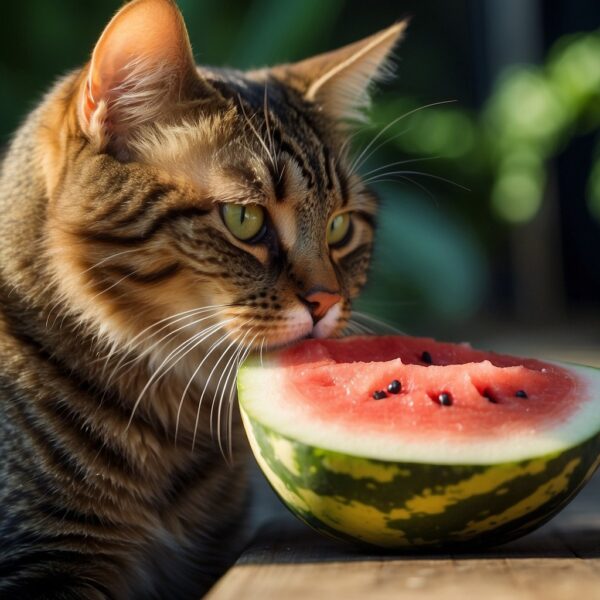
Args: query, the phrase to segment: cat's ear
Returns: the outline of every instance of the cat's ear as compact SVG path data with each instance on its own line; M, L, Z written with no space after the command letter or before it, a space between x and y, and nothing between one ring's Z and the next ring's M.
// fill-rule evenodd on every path
M391 55L394 48L402 37L407 25L407 20L403 20L386 29L364 39L336 50L313 57L293 64L276 67L272 70L273 74L301 92L305 98L319 106L325 113L337 120L363 120L365 110L369 105L369 90L371 83L381 80L391 73Z
M169 104L179 103L185 96L186 92L198 78L187 32L182 16L172 0L134 0L122 8L108 24L97 43L79 94L78 112L80 124L85 134L102 148L111 143L121 150L125 145L129 134L138 126L151 121L169 109Z

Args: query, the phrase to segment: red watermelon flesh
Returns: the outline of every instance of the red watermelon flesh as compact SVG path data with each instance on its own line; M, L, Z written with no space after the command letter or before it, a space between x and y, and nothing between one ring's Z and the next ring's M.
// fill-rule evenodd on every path
M406 440L414 437L422 441L427 437L471 441L483 438L533 434L560 424L577 410L577 403L587 400L586 383L560 366L531 359L524 359L476 350L467 345L447 344L424 338L390 337L364 337L359 345L350 338L343 340L309 340L279 353L279 366L282 371L281 380L286 391L277 402L288 403L297 411L300 397L303 416L315 424L330 424L358 433L363 429L371 434L391 435ZM387 387L394 379L401 383L401 391L396 394L387 392ZM386 390L387 397L375 399L373 393ZM446 394L444 399L450 406L440 402L440 394Z

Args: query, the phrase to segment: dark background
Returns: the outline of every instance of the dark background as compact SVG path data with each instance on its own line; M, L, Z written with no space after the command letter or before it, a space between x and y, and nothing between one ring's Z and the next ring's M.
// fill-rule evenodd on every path
M600 345L600 8L598 0L419 0L386 1L342 0L227 0L180 0L198 62L242 68L298 59L354 41L408 15L412 18L405 42L398 48L397 79L386 85L375 96L370 125L356 137L358 154L379 134L361 171L385 181L373 182L383 198L383 210L376 258L370 285L358 307L411 333L456 339L494 339L500 347L504 338L562 343L573 349ZM33 107L56 77L86 60L106 22L121 3L117 1L83 3L77 0L29 0L4 4L0 21L0 146L5 144L23 116Z

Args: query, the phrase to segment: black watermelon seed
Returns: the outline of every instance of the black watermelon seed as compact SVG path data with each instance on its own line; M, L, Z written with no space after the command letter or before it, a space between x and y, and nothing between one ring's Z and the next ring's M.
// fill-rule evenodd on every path
M387 393L386 392L382 390L378 390L373 393L373 398L377 400L383 399L387 397Z
M431 355L428 351L424 351L421 356L421 360L426 363L428 364L432 364L432 359Z
M518 390L515 394L516 397L521 398L528 398L528 397L527 393L523 390Z
M494 396L491 390L487 389L485 389L482 393L481 395L485 398L491 403L496 404L498 403L498 399Z
M400 381L396 380L393 380L387 387L387 391L392 394L398 394L401 390L401 386L402 388Z
M443 406L451 406L453 402L452 397L449 393L445 392L438 394L438 402Z

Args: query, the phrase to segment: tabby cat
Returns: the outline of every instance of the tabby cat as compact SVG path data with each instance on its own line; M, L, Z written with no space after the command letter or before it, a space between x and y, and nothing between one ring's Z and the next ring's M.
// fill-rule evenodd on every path
M403 22L342 49L293 64L246 72L195 66L182 15L171 0L135 0L119 10L100 37L89 63L60 80L20 127L4 159L0 179L0 590L1 598L145 598L198 598L233 555L246 506L245 452L229 465L224 460L239 429L233 410L235 367L249 350L262 351L304 338L338 335L348 322L351 302L365 282L372 244L376 199L353 170L346 151L349 140L346 122L363 112L370 83L388 72L389 56L404 28Z

